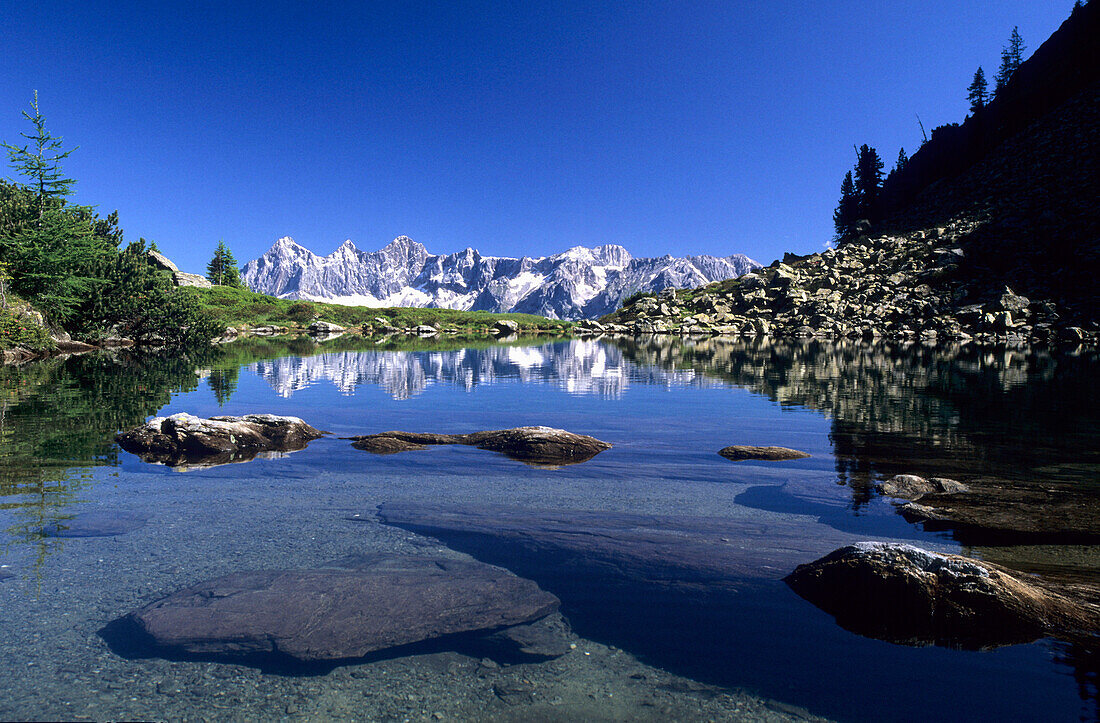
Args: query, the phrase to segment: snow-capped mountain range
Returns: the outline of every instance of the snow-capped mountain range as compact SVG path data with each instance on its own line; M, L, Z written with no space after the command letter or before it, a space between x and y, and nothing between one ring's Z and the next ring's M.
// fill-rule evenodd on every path
M484 256L472 248L448 255L434 255L406 236L400 236L377 252L362 252L349 239L328 256L319 256L288 237L279 238L265 254L243 266L242 281L254 291L288 299L305 299L374 307L406 306L528 313L562 319L594 318L615 310L625 297L639 291L658 291L668 288L688 288L735 277L761 266L744 255L634 258L622 246L575 247L553 256L512 258Z

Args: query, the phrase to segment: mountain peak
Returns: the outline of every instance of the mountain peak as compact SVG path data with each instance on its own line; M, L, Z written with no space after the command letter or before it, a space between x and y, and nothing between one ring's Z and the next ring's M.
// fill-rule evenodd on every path
M400 235L384 247L384 251L388 250L401 251L407 251L411 249L426 250L425 246L413 240L409 237L405 235Z

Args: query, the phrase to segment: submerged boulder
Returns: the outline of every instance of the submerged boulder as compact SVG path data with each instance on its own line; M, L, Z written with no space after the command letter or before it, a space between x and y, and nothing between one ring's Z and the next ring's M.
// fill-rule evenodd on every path
M124 619L150 638L152 645L168 652L233 658L275 654L299 661L335 661L361 658L372 652L465 633L488 633L541 619L556 610L560 601L533 582L498 567L470 560L438 556L379 556L351 557L329 568L240 572L185 588L134 612Z
M352 437L354 448L378 454L384 454L402 451L424 449L426 445L462 444L499 452L511 458L531 464L553 466L583 462L610 448L610 444L586 435L580 435L564 430L543 426L529 426L503 430L482 431L469 434L445 434L392 431L377 434Z
M807 458L812 455L801 451L783 447L773 446L756 446L734 445L723 448L719 451L720 455L732 461L755 460L778 461Z
M143 461L176 466L199 463L204 464L216 464L248 460L263 452L283 452L301 450L311 441L324 435L297 417L264 414L254 414L237 417L219 416L204 419L184 412L167 417L157 417L136 428L119 435L116 440L124 450L138 455Z
M975 649L1027 642L1044 636L1093 631L1100 625L1100 607L1075 601L1035 581L1025 580L999 566L962 556L939 554L901 543L862 542L843 547L818 560L800 566L784 579L796 593L836 618L838 624L857 634L908 645L937 645Z

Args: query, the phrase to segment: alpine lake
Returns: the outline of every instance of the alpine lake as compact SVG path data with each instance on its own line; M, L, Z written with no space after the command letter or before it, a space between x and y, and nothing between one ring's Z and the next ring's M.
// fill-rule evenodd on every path
M344 336L319 343L306 338L242 339L203 355L84 354L0 369L0 719L191 720L787 720L1095 720L1100 647L1049 639L979 650L900 645L850 633L782 582L794 568L858 540L899 541L994 562L1021 572L1097 582L1100 548L1083 541L1040 543L925 528L907 521L874 485L896 474L999 480L1100 494L1100 356L1089 350L844 342L651 338L474 342L421 339L385 342ZM178 590L243 571L323 569L334 560L363 556L445 556L503 567L561 599L553 625L566 652L540 660L517 657L461 636L379 651L363 658L308 665L273 656L170 654L119 631L119 619ZM144 462L117 447L114 436L149 419L180 412L204 416L267 413L296 416L329 434L300 451L216 466L173 468ZM346 437L390 430L460 433L541 424L603 439L613 447L582 463L556 467L528 465L493 452L455 444L381 456L354 449ZM812 456L792 461L728 461L717 450L738 444L791 446Z

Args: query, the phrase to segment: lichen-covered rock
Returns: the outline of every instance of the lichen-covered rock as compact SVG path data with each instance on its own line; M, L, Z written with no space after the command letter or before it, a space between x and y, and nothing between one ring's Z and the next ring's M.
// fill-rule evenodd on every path
M814 562L801 565L784 580L799 595L835 617L839 625L858 634L908 645L937 645L978 649L1031 641L1047 635L1062 635L1095 630L1100 624L1100 607L1077 602L1038 584L1024 580L995 565L965 557L931 552L903 543L862 542L839 549Z
M196 464L211 465L250 460L261 452L285 452L303 449L307 443L324 435L297 417L257 414L236 417L220 416L205 419L183 412L167 417L157 417L136 428L119 435L116 439L122 448L137 455L144 461L176 466Z
M423 449L425 445L463 444L498 452L514 459L535 465L555 466L583 462L612 446L595 438L545 426L530 426L503 430L482 431L469 434L445 434L392 431L371 435L352 437L354 448L381 454L410 450Z
M720 455L732 461L756 460L771 461L780 461L807 458L812 455L801 451L777 446L756 446L735 445L724 448L719 451Z
M170 652L234 658L275 653L302 662L352 660L379 650L461 634L488 633L541 619L558 609L559 600L533 583L504 569L475 561L449 558L393 555L349 558L328 568L239 572L183 589L130 614L124 621L148 636L155 647Z

